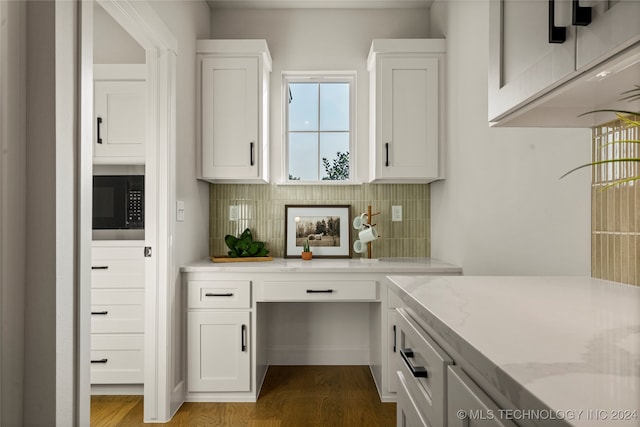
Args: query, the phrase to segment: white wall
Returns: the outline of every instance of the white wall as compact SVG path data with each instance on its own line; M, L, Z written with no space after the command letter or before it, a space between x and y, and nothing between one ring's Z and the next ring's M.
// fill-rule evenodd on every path
M94 5L94 64L144 64L146 60L145 57L145 51L97 2Z
M356 121L356 175L361 182L368 178L368 105L369 101L368 86L369 82L366 62L372 39L379 38L420 38L429 36L429 13L427 9L377 9L373 10L325 9L290 9L284 10L262 9L253 10L247 9L214 9L211 14L211 38L266 39L273 59L273 70L271 76L271 161L272 181L280 181L282 173L282 71L292 71L355 70L357 74L356 89Z
M150 3L160 17L171 31L178 42L177 62L176 149L176 192L177 200L185 201L185 221L176 223L174 247L175 255L173 273L169 285L172 298L171 307L167 320L171 326L172 353L171 357L172 371L171 385L175 388L172 400L172 411L176 409L179 401L182 397L180 388L184 380L183 359L187 341L183 335L184 305L182 298L182 287L179 267L184 264L208 257L209 199L209 184L196 180L196 126L195 122L196 112L196 72L195 43L197 39L207 38L209 33L209 8L204 1L177 1L155 1Z
M447 124L446 180L431 185L431 216L432 256L463 266L465 274L525 274L567 274L590 275L590 177L588 169L559 181L559 176L573 167L590 161L590 130L488 128L487 124L488 38L489 29L488 0L460 0L456 1L436 1L431 8L432 37L446 36L447 42Z

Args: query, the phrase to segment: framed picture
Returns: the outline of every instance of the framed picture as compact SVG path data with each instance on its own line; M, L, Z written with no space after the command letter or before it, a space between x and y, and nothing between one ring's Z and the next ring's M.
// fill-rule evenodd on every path
M300 257L304 240L308 241L314 258L351 258L351 209L350 205L285 205L285 258Z

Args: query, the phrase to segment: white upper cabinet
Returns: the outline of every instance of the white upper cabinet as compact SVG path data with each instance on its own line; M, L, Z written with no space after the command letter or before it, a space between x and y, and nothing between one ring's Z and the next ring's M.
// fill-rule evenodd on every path
M93 142L94 152L93 156L94 164L144 164L146 132L146 85L145 80L146 66L142 64L109 64L109 65L94 65L94 135Z
M268 166L269 159L268 124L269 81L271 69L271 58L265 40L198 40L197 47L199 70L199 129L200 149L198 177L211 182L242 182L263 183L269 181Z
M396 39L398 40L374 40L369 56L368 65L370 76L370 182L430 182L441 178L440 161L443 125L443 74L445 45L444 40L409 39L411 40Z
M638 67L628 66L637 55L640 42L640 2L624 0L615 2L579 0L557 0L549 2L532 0L499 0L490 2L489 120L493 125L508 126L554 126L588 127L593 125L595 116L579 117L584 112L598 108L615 108L622 92L637 84ZM625 73L611 73L611 69L621 71ZM606 80L601 77L611 74Z

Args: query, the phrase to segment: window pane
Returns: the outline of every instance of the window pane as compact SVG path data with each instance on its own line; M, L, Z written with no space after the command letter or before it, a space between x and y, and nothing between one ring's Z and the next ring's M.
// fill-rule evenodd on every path
M289 131L311 131L318 130L318 83L289 83L290 96L289 109Z
M349 132L341 132L339 133L320 133L320 155L322 160L321 175L321 180L347 180L349 177Z
M289 179L294 180L318 180L318 133L289 133Z
M320 131L349 131L349 111L350 107L349 102L349 83L322 83L320 86Z

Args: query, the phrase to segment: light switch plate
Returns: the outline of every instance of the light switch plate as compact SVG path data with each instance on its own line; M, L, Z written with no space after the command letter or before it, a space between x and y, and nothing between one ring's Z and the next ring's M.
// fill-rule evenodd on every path
M403 220L402 215L402 206L398 205L394 205L393 207L392 205L392 221L395 222L399 222Z
M176 220L179 222L183 222L185 218L185 206L183 201L177 201L176 210Z

